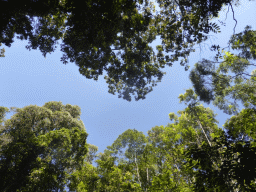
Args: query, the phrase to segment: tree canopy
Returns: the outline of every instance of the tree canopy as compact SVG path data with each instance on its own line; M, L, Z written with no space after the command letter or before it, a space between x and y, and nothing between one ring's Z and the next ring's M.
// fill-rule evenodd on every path
M227 120L224 126L225 131L218 127L216 116L210 108L206 108L198 102L188 104L184 110L178 111L178 115L169 112L169 117L172 122L165 126L156 126L150 129L147 136L135 129L128 129L123 133L102 153L96 154L97 146L86 143L87 134L83 124L79 117L81 113L78 106L64 105L60 102L49 102L41 107L34 105L27 106L23 108L16 108L16 114L9 119L4 121L4 114L10 110L1 106L1 120L5 123L0 133L0 184L2 191L64 191L64 186L68 186L71 191L159 191L252 191L256 190L255 179L255 131L256 113L255 109L245 108L238 114ZM181 102L198 98L190 88L186 93L179 96ZM93 159L97 163L97 167L92 165ZM7 135L9 140L5 139Z
M64 106L61 102L49 102L41 107L34 105L27 106L21 109L17 109L17 113L13 115L11 119L6 120L5 124L0 133L0 185L1 191L63 191L70 174L75 170L79 170L88 152L88 146L86 142L87 135L83 122L79 118L82 110L77 106L73 106L68 104ZM3 110L8 111L1 107L1 115ZM7 135L9 140L5 140Z
M203 59L197 63L190 73L190 79L192 82L195 89L195 93L199 96L199 100L203 101L207 103L213 102L215 106L221 109L226 113L231 114L237 114L239 110L238 101L241 101L244 107L255 108L255 89L256 83L255 74L256 76L255 70L249 72L248 68L256 65L254 62L256 58L256 31L252 30L250 26L246 26L244 32L239 33L232 36L229 42L233 50L240 50L240 53L236 55L229 51L225 51L225 49L216 48L217 52L214 62L207 59Z
M65 65L69 60L79 66L79 72L87 78L97 80L99 76L103 74L103 70L107 72L105 78L109 88L109 93L113 94L118 93L118 97L126 100L131 101L131 94L135 95L135 100L144 99L146 94L152 91L154 86L160 81L165 73L159 69L163 68L167 65L170 66L181 58L180 64L188 71L188 57L190 53L195 51L194 45L203 41L207 40L209 32L220 32L219 24L209 21L214 17L218 16L218 13L224 4L229 6L236 5L239 1L226 0L210 1L192 0L194 1L181 0L174 0L172 1L160 0L155 1L161 9L160 13L155 13L155 7L153 3L148 0L129 0L113 1L97 0L91 1L83 0L79 1L69 0L56 0L50 1L40 0L36 1L30 0L26 0L19 3L9 0L1 0L0 5L2 9L0 17L0 42L10 47L13 42L14 34L17 34L17 38L23 40L29 39L29 44L25 47L30 50L39 48L44 57L55 50L57 42L60 38L62 39L61 50L64 53L61 60ZM158 35L161 38L162 44L157 46L157 54L153 49L149 44L153 42ZM4 51L3 49L0 56L4 56ZM36 17L39 21L34 21Z
M102 153L95 154L99 147L86 143L88 134L80 118L81 110L79 106L64 105L60 102L48 102L41 107L32 105L21 108L10 108L16 113L9 119L5 121L5 115L10 109L0 106L0 190L5 191L63 191L66 185L73 191L119 191L123 192L132 191L162 192L171 191L177 192L204 191L220 192L225 191L256 191L256 146L255 142L256 116L256 70L248 71L249 66L255 67L256 51L256 32L248 25L243 32L230 36L229 47L240 52L236 54L214 44L211 49L217 52L215 60L203 59L195 64L189 76L194 86L178 96L180 102L186 103L186 108L175 113L169 113L169 119L173 122L165 126L156 126L150 129L147 136L135 129L128 129L123 133ZM206 40L210 31L216 32L219 28L217 24L209 22L212 17L216 17L222 5L227 4L231 7L240 1L210 1L193 0L156 1L162 9L160 14L152 15L153 6L147 1L73 1L69 0L55 1L46 1L40 0L36 2L28 0L23 4L19 3L11 5L12 0L2 1L4 8L0 18L1 28L0 42L10 47L14 33L20 34L20 39L29 38L30 45L26 48L39 49L45 55L54 51L53 46L59 38L63 38L62 51L66 54L61 58L65 64L68 59L78 65L81 74L97 80L104 70L108 72L107 81L111 93L118 92L120 97L130 101L130 93L137 93L136 100L143 99L151 89L147 89L144 77L149 84L152 76L157 76L161 80L163 73L158 69L182 58L181 63L188 70L188 57L195 44ZM204 107L201 102L212 103L225 112L233 116L227 120L222 128L218 127L216 115L212 109ZM162 45L157 47L157 56L149 45L157 36L161 35ZM32 28L31 19L36 16L40 19L37 27ZM164 57L163 52L175 54ZM241 111L238 101L243 105ZM97 167L91 164L95 160ZM31 32L36 28L36 34Z
M218 52L214 61L204 59L196 64L190 74L190 78L193 84L193 89L187 90L185 94L180 95L180 99L188 104L189 108L193 108L199 101L203 101L209 104L211 102L226 113L235 115L227 120L223 127L224 129L215 134L211 145L204 143L200 146L193 145L186 153L186 156L191 168L198 170L192 174L196 179L193 188L196 191L255 191L255 169L254 165L256 148L255 148L256 106L256 86L255 82L256 78L255 70L248 71L248 66L256 66L254 63L255 59L255 31L251 30L251 27L247 26L244 32L231 36L230 44L233 50L237 49L242 52L234 54L222 48L222 55L219 47ZM240 100L243 108L241 111L238 102Z
M230 43L233 49L238 49L242 51L236 55L219 48L216 57L216 62L204 59L196 64L190 74L190 78L193 84L193 88L189 89L183 94L179 95L180 102L184 102L187 106L184 110L169 114L169 119L174 122L165 126L157 126L148 131L148 137L144 136L142 132L130 129L121 134L103 153L98 154L97 164L98 178L94 190L99 191L105 189L109 191L203 191L256 191L255 163L256 159L255 137L256 117L255 70L248 72L248 66L254 66L254 32L250 27L246 27L244 33L234 34L231 38ZM233 114L231 118L227 120L222 129L217 126L216 116L210 108L205 108L200 102L202 101L208 103L212 102L226 113ZM239 111L239 105L235 106L237 100L241 100L243 109ZM80 172L80 176L82 177L87 172ZM86 184L86 179L79 184ZM205 78L209 74L213 78ZM217 70L214 65L218 65ZM233 103L230 98L234 99Z

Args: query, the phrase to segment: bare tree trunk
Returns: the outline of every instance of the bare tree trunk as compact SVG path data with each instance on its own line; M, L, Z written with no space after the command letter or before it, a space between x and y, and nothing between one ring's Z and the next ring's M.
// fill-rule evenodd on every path
M210 146L212 146L210 141L209 141L208 137L205 132L203 127L202 126L200 121L198 119L197 121L205 136Z
M135 162L137 170L137 175L140 185L141 188L141 184L139 174L138 166L136 160L136 151L135 153Z
M148 171L148 166L147 169L147 180L149 183Z

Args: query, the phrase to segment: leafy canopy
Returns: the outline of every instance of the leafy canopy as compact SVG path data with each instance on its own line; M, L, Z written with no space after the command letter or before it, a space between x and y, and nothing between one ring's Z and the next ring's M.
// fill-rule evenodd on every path
M16 113L9 119L5 121L5 124L0 133L0 182L1 190L6 191L63 191L71 173L80 169L82 164L85 160L88 150L88 146L86 142L87 135L83 122L79 120L81 112L79 107L68 104L64 106L61 102L49 102L41 107L34 105L27 106L23 108L18 108ZM8 136L9 141L4 143L5 136Z
M197 0L190 1L184 0L175 0L171 1L163 0L157 0L156 2L161 9L160 13L155 13L155 7L153 3L148 0L116 0L112 1L98 0L81 0L77 1L71 0L59 0L47 1L41 0L35 1L29 0L25 0L19 3L13 0L0 1L1 10L0 17L0 42L10 47L16 32L18 39L25 40L29 39L29 44L25 47L30 50L39 48L44 57L55 50L57 41L62 38L61 51L64 53L61 60L65 65L69 60L79 66L79 72L87 78L97 80L104 70L108 74L104 77L109 88L109 93L113 94L118 93L118 97L131 102L131 94L135 96L135 100L145 99L145 95L152 91L154 86L160 81L165 73L159 70L167 65L172 66L174 62L182 58L180 63L188 71L188 57L190 53L195 51L194 45L202 42L208 39L207 34L211 31L215 33L220 32L218 24L214 23L210 21L213 17L217 17L219 12L223 5L227 5L232 6L233 1L229 0L211 0L207 1ZM162 44L157 46L157 53L149 44L155 40L158 35L161 38ZM0 57L4 57L4 50L1 51Z

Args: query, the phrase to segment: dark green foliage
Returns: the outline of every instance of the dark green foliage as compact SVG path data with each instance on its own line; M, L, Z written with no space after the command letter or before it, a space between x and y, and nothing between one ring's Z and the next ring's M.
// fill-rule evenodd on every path
M79 66L79 72L87 78L97 80L99 76L103 74L103 70L107 72L107 76L104 77L109 88L109 93L113 94L118 93L118 97L131 102L131 94L135 96L135 100L145 99L145 95L152 91L157 82L160 82L164 74L159 68L164 68L166 64L170 66L181 58L180 64L188 71L188 57L194 50L194 45L207 39L207 34L212 31L216 33L221 31L217 24L209 21L212 17L216 17L222 6L233 2L229 0L211 1L203 1L199 0L189 1L185 0L175 1L158 0L157 3L162 9L160 14L154 14L154 5L147 0L128 0L116 1L96 0L92 1L82 0L78 1L70 0L61 0L48 1L40 0L36 1L28 0L18 3L11 0L6 1L0 1L1 10L0 17L0 41L10 48L15 33L20 40L29 40L29 45L25 47L30 50L39 48L44 57L55 50L57 41L61 38L63 42L60 50L64 53L61 60L65 65L69 60ZM154 53L153 49L149 44L155 40L157 35L161 38L163 44L157 46L157 53ZM35 17L37 17L38 23L34 22ZM2 50L1 56L4 57L4 50ZM170 51L174 54L169 55ZM168 54L164 55L163 51Z
M195 146L191 146L186 154L191 167L197 170L193 173L196 179L193 190L198 191L255 191L256 187L254 182L256 178L256 168L255 164L256 158L256 149L251 142L247 141L238 141L234 142L228 135L223 132L220 137L216 137L213 141L214 145L210 147L210 146L205 143L199 147Z

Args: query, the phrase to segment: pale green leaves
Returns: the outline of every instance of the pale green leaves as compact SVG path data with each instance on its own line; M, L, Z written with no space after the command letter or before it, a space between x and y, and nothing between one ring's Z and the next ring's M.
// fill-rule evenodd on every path
M189 102L191 102L191 105L194 105L198 103L197 95L194 93L193 89L187 89L185 93L186 94L180 94L178 98L179 98L180 102L179 100L180 104L181 102L185 102L186 106L188 103Z
M173 113L169 113L169 118L172 122L173 119L175 123L178 119L178 117L175 113L171 112Z

